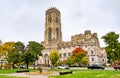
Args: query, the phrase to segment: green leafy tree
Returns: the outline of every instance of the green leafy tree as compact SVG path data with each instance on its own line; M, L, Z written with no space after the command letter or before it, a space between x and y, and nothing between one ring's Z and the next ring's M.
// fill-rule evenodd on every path
M120 43L117 44L117 49L116 50L118 54L118 60L120 60Z
M29 46L28 44L29 48L29 51L33 52L33 56L34 68L35 70L35 61L38 60L39 56L42 56L41 50L42 52L43 49L44 48L43 45L40 44L40 43L33 41L29 41Z
M25 47L25 45L21 42L19 41L15 43L14 47L15 51L21 52L20 53L24 51Z
M14 69L14 65L20 62L20 57L21 59L20 54L18 51L12 50L13 51L9 53L8 56L8 62L13 65L12 66Z
M52 64L51 68L55 66L55 65L59 59L60 58L58 52L59 51L53 50L50 52L50 56L51 64Z
M73 60L70 58L69 57L66 61L66 63L69 67L72 63L73 65Z
M27 51L24 52L23 56L23 60L27 65L27 69L29 65L29 62L33 62L34 64L34 69L35 67L35 61L38 60L39 56L42 55L41 51L43 50L43 46L39 43L34 41L29 41L29 44L27 46Z
M114 32L110 32L106 34L107 35L102 36L102 38L106 44L105 51L106 49L108 60L109 58L109 62L111 62L111 63L115 61L116 60L120 59L120 55L119 51L120 53L119 48L119 43L118 38L119 40L119 34L117 34Z
M33 62L34 60L34 52L29 50L27 51L25 51L22 56L22 59L25 64L26 64L28 70L29 66L29 62Z
M12 63L12 65L14 69L14 64L18 64L19 65L22 61L22 55L24 51L25 46L24 45L22 42L19 41L15 43L13 48L11 52L8 53L8 61L11 65Z
M41 56L42 55L41 51L44 49L43 45L42 45L39 43L34 41L30 41L28 47L29 45L29 50L34 50L36 54Z

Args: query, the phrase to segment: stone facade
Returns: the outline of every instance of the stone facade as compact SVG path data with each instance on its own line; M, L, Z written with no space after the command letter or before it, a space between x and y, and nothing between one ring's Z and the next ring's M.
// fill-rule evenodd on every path
M83 33L85 34L81 34L75 35L71 37L71 41L67 41L67 42L62 41L62 37L61 24L61 18L60 11L53 7L53 8L48 9L46 12L45 26L44 41L41 43L43 44L45 48L42 52L43 56L41 57L40 58L37 62L37 64L50 64L50 60L49 57L50 51L54 49L58 50L58 51L60 55L60 61L62 61L66 59L72 55L72 51L77 47L80 47L87 51L87 55L89 62L89 64L101 64L99 65L106 64L107 62L107 56L104 48L101 48L99 42L97 35L97 33L93 33L93 35L90 30L87 30Z

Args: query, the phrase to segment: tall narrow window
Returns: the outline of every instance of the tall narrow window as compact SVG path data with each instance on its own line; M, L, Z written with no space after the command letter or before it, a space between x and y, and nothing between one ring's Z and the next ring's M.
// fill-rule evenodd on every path
M91 55L93 55L93 50L91 50Z
M52 34L52 31L50 27L48 30L48 41L51 41L52 36L51 38Z
M60 29L56 28L56 35L57 41L59 38L59 30Z
M56 18L56 23L58 23L58 18Z
M62 58L62 54L58 54L60 55L60 58Z
M94 61L94 58L92 58L92 61Z
M68 53L68 56L71 56L71 53Z
M65 56L63 57L66 57L66 53L62 54Z

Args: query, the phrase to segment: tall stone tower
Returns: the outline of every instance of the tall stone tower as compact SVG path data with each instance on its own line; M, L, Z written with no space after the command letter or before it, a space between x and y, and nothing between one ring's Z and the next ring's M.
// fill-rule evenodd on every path
M62 38L61 25L61 18L60 11L58 10L54 7L52 8L51 8L46 11L45 26L44 42L44 44L45 48L56 49L58 48L58 43L61 43L62 42Z

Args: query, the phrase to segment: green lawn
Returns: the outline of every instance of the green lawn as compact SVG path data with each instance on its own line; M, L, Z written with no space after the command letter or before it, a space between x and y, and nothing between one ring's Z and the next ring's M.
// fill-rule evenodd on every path
M64 75L52 76L48 78L120 78L120 71L110 70L81 70L77 71L73 71L73 74Z
M7 74L14 73L19 69L0 69L0 74Z

